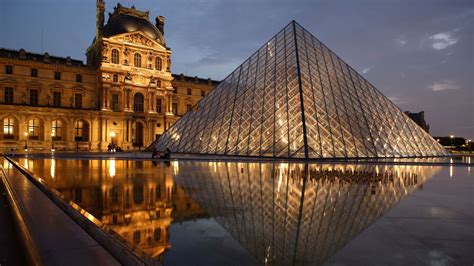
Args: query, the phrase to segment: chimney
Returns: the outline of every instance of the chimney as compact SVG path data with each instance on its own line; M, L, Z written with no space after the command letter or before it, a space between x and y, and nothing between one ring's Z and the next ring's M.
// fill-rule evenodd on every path
M96 40L97 40L102 37L104 24L104 20L105 4L103 0L97 0L96 5Z
M156 19L156 26L160 32L161 32L163 36L164 34L164 30L165 18L162 16L157 16Z

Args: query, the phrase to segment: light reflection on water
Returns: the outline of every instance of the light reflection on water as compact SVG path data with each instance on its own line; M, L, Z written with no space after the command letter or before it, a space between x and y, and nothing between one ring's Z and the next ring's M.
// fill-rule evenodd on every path
M166 261L166 251L182 244L170 241L170 227L174 223L185 223L203 217L212 217L261 263L270 264L321 264L416 188L420 188L441 167L429 166L330 164L202 162L173 162L169 165L147 161L23 159L19 163L47 181L49 186L56 188L68 199L75 202L122 236L157 260Z

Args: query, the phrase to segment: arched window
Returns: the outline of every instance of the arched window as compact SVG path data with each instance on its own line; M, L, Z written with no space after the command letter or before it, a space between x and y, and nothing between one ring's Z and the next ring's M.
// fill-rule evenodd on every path
M15 128L16 124L14 118L10 117L8 117L3 119L3 139L15 139L16 131L15 133Z
M34 118L35 119L30 119L28 122L28 135L29 139L37 140L39 139L40 131L40 123L38 119Z
M141 55L139 53L135 53L134 58L134 66L137 67L141 67Z
M52 131L51 130L52 140L61 140L62 138L62 122L59 120L56 120L52 121L52 127L51 125Z
M82 120L78 120L75 124L75 140L78 141L88 141L88 136L89 130L88 123Z
M140 93L136 93L134 96L134 111L137 112L143 112L144 110L144 96Z
M115 64L119 64L119 51L117 49L113 49L111 53L111 62Z
M162 71L162 59L159 57L158 56L155 60L155 69L159 71Z

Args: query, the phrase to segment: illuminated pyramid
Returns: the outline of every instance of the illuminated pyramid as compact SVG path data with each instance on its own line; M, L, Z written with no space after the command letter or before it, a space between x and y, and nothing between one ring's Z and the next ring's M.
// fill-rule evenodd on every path
M386 157L441 156L448 153L433 138L417 125L386 97L352 68L310 33L293 21L263 46L227 77L210 93L170 128L154 145L160 150L169 148L172 152L217 155L298 158L341 158Z

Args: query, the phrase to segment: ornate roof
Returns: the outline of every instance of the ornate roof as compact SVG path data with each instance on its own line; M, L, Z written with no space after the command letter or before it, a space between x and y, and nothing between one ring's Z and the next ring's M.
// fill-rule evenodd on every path
M103 35L105 37L109 37L120 34L139 31L144 33L149 37L155 40L164 45L165 45L165 40L163 35L158 28L149 21L149 12L145 12L136 10L134 6L127 8L117 4L117 8L116 6L113 13L109 13L109 18L107 23L104 28Z

